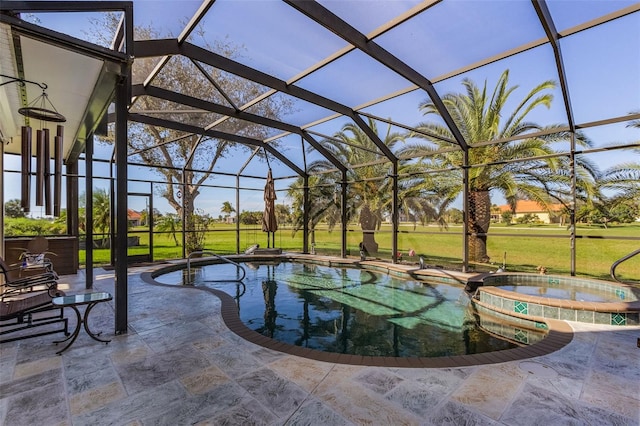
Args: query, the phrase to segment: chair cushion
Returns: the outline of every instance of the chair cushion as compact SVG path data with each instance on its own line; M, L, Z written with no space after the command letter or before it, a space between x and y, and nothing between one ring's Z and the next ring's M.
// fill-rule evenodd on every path
M52 298L48 291L39 291L20 294L10 298L6 298L0 302L0 320L4 321L5 320L14 318L26 313L32 309L39 308L51 303Z

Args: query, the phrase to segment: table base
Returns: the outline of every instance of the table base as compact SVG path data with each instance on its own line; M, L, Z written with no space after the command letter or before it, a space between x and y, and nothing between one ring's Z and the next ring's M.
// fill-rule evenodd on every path
M108 344L111 340L102 339L98 337L102 332L94 333L89 329L88 322L88 316L92 308L96 305L103 301L97 301L92 303L88 304L83 316L81 316L80 312L76 306L72 305L68 306L75 311L77 319L76 326L74 330L67 338L58 341L54 341L55 344L66 342L68 341L67 345L62 349L56 352L56 354L60 355L70 347L75 341L78 336L80 331L81 325L83 325L86 332L91 338L95 340L103 343Z

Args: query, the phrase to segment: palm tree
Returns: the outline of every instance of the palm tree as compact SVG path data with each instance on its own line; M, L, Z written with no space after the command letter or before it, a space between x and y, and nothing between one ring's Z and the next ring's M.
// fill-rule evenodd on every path
M633 209L637 212L640 208L640 163L628 161L605 170L599 183L602 189L614 191L614 195L605 202L608 210L627 207ZM631 120L627 126L628 127L640 128L640 120ZM640 146L630 149L640 155ZM637 111L631 114L637 114Z
M229 217L230 215L236 211L232 204L228 201L224 201L220 211L224 214L225 214L225 219Z
M276 204L275 206L277 221L280 224L286 224L289 222L291 213L290 210L289 206L282 204Z
M554 155L553 143L570 140L571 133L559 130L559 125L544 127L525 120L532 110L544 106L549 107L554 96L548 91L555 87L554 81L546 81L533 88L517 105L511 113L504 111L507 102L518 86L508 86L509 71L505 70L489 98L486 81L482 89L469 79L462 80L466 93L449 93L442 98L456 125L468 144L493 141L520 136L525 138L505 143L480 144L468 150L469 173L468 214L467 224L470 232L469 249L471 261L488 261L486 242L490 224L491 202L490 191L495 190L501 193L510 205L514 205L518 199L528 198L548 207L553 199L566 201L570 190L570 169L567 157ZM422 159L434 169L459 168L465 165L462 150L442 150L451 147L450 142L444 142L441 138L454 139L447 126L437 123L420 123L418 129L423 132L414 135L432 142L419 148L424 152ZM586 184L595 181L587 177L597 175L597 169L582 159L575 170L583 180L580 191L592 193L594 185ZM429 99L419 106L425 115L441 113ZM577 135L576 144L589 145L588 141L581 135ZM536 136L526 137L526 133L543 132ZM462 172L457 175L462 183ZM464 190L461 183L458 190ZM438 137L424 136L430 134Z
M93 193L92 199L93 205L93 229L99 234L101 234L101 240L105 245L109 237L104 235L109 232L110 226L110 213L111 209L110 204L110 196L108 190L101 188L96 188Z
M389 168L389 160L380 153L379 149L359 127L353 124L346 124L332 137L322 141L323 146L336 158L350 168L346 174L349 182L346 211L348 221L356 217L363 233L362 244L367 253L374 254L378 252L378 245L375 239L375 231L379 229L385 217L392 212L392 180L388 178ZM434 218L441 226L446 226L446 212L458 193L451 188L457 184L451 176L446 174L426 174L424 165L409 161L399 166L398 195L402 210L408 215L423 223ZM309 216L312 244L314 240L314 228L320 221L325 220L331 230L341 219L337 182L341 180L341 176L330 161L320 160L309 164L308 172L312 175L309 179ZM412 145L398 146L398 143L404 143L406 134L392 132L389 125L385 134L380 135L375 121L370 119L368 124L390 150L395 152L398 157L410 157ZM304 185L301 178L289 188L289 196L292 200L294 231L302 227L302 191L298 190Z
M310 238L310 243L315 245L315 230L317 226L321 221L325 220L328 224L329 230L333 229L340 219L340 207L335 196L335 187L334 178L329 174L321 174L308 177L310 205L308 207ZM298 178L288 189L287 193L292 202L292 210L291 219L293 223L293 235L304 226L304 208L303 191L299 189L304 186L303 178ZM317 163L310 168L310 171L317 170L320 166Z
M180 245L179 244L176 233L180 227L180 219L178 215L173 213L169 213L162 216L157 217L156 221L154 225L155 229L159 231L165 232L169 232L173 239L176 247Z
M347 211L349 218L358 215L358 221L363 233L362 243L367 252L374 254L378 252L378 245L375 239L374 231L378 230L384 219L384 213L390 209L391 201L391 180L386 178L389 170L389 164L376 145L361 128L352 123L347 123L332 138L328 138L322 141L322 145L337 159L349 167L347 178L349 182L349 191ZM386 133L379 137L390 150L398 143L404 140L405 134L391 132L391 125ZM336 169L328 160L320 160L310 165L310 170L319 171ZM324 194L322 198L313 197L312 202L322 205L331 204L331 199L335 198L332 187L329 194ZM368 124L372 131L379 135L375 120L369 119ZM331 211L323 207L314 209L319 213ZM332 204L337 207L337 200Z
M402 176L398 184L398 196L402 210L415 222L419 222L424 225L433 219L442 229L448 229L447 213L459 192L460 185L459 180L455 175L448 173L431 174L428 167L421 163L410 163L401 165L398 172ZM413 152L415 145L410 144L400 149L395 153L401 157L406 157L408 152Z

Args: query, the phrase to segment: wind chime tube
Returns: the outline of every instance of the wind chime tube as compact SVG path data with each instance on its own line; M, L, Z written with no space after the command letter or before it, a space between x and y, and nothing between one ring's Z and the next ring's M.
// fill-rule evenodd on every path
M61 193L62 163L63 130L64 129L62 125L57 125L57 134L54 139L54 189L53 212L54 217L60 217L61 205Z
M26 214L30 211L30 188L31 166L31 151L32 129L28 126L22 126L21 131L21 152L22 156L21 179L21 207Z
M43 130L39 129L36 132L36 203L35 201L36 206L43 206L44 184L44 134Z
M44 159L44 196L45 214L49 216L52 214L51 179L50 180L51 172L51 167L50 160L51 156L50 143L50 132L48 128L45 128L43 132L44 132L44 151L43 155Z

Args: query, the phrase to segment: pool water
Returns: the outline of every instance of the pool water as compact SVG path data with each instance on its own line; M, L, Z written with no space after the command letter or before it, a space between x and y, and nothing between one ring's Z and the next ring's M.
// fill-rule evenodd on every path
M239 309L239 316L245 325L257 332L282 342L323 351L367 356L432 357L472 354L512 348L517 345L484 332L478 325L467 296L462 287L405 280L366 270L283 262L275 264L248 264L246 277L242 283L228 282L207 282L225 277L236 277L235 266L214 264L192 268L191 272L197 286L206 286L225 291L236 299ZM156 278L157 282L176 283L187 271L176 271Z
M541 283L538 285L525 284L507 285L500 285L495 287L505 290L525 295L567 300L590 302L619 302L625 299L619 295L613 292L600 289L568 284L557 284L551 285L547 283Z

